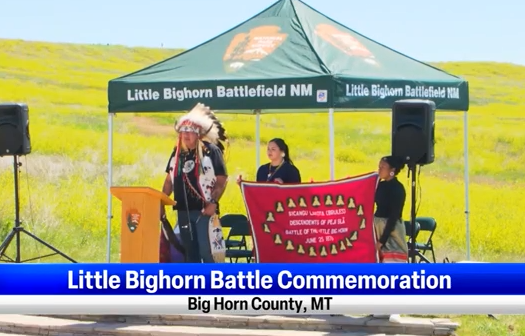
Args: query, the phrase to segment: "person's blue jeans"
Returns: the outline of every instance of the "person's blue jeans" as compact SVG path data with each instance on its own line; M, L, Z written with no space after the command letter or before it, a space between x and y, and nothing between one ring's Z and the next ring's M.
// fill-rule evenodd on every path
M180 236L186 253L185 263L215 263L212 254L209 237L209 226L210 216L204 216L201 211L189 211L179 210L177 214L178 223L180 230ZM190 231L189 226L191 226L191 234Z

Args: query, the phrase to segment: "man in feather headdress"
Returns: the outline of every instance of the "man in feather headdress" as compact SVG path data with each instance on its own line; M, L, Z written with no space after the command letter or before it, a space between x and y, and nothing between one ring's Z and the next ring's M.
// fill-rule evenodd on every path
M167 175L163 187L163 192L168 195L174 194L174 200L178 203L173 207L177 212L177 218L186 262L195 263L211 263L218 262L224 259L225 248L218 218L219 206L219 201L226 188L227 180L227 172L223 156L227 139L224 128L209 107L199 103L188 113L175 123L175 129L179 136L178 141L168 163L166 170ZM164 206L161 206L161 218L166 219Z

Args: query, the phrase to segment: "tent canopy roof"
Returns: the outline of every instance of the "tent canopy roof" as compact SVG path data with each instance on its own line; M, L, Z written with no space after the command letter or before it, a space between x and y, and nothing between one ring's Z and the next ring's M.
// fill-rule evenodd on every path
M199 102L210 105L213 109L245 111L254 109L273 110L306 109L310 110L345 109L389 109L395 100L414 98L432 99L439 109L468 110L468 84L465 80L395 51L348 28L323 15L299 0L279 0L270 7L230 30L194 48L158 63L110 81L108 90L109 112L135 112L187 110Z

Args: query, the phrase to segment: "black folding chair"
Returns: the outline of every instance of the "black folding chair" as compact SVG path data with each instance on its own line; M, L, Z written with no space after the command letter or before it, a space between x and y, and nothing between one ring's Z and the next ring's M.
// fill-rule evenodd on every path
M247 249L247 241L246 237L250 236L250 232L248 220L246 216L241 214L226 214L220 218L222 227L231 228L225 241L226 247L226 256L232 262L234 258L237 264L239 258L245 258L249 264L252 259L252 251Z
M417 238L419 234L421 229L421 224L417 221L416 221L414 238L416 239L415 249L414 253L415 253L416 258L419 258L419 263L423 262L430 263L430 262L423 254L422 255L418 249ZM404 221L405 228L407 237L407 243L409 251L408 256L410 261L411 259L412 261L412 247L413 245L411 231L412 233L411 226L412 228L411 223L410 221Z
M220 218L221 226L224 228L230 228L230 232L225 240L225 244L227 249L232 248L246 248L246 240L244 236L235 234L232 235L231 229L234 227L243 227L245 224L248 225L248 220L246 216L242 214L226 214ZM234 238L240 238L241 239L231 239Z
M417 250L421 251L424 256L426 251L430 251L432 255L432 259L435 264L436 260L435 253L432 238L437 226L437 223L435 219L431 217L417 217L416 220L420 225L420 231L428 232L429 234L426 242L422 243L416 242L416 246Z

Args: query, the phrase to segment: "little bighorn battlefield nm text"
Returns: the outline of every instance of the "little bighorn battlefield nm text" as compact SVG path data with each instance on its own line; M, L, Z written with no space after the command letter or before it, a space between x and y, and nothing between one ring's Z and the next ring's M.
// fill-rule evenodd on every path
M191 89L186 87L180 88L173 87L171 88L164 88L161 92L156 90L148 89L143 89L127 90L127 101L134 101L165 100L172 100L183 101L187 99L200 99L223 98L253 98L276 97L307 97L313 95L313 85L296 84L286 85L285 84L279 85L266 86L261 84L254 86L244 85L228 87L219 85L212 89L208 88L204 89Z
M314 90L314 84L282 84L268 85L261 84L253 86L247 85L226 86L222 85L218 85L212 88L166 87L160 90L152 89L127 89L127 101L146 101L169 100L181 101L190 100L222 98L228 99L243 98L270 98L275 97L279 98L294 97L315 97L320 91L327 92L327 89L321 87ZM458 87L440 86L424 86L404 85L394 86L383 84L345 84L341 89L341 96L360 98L378 98L383 99L389 97L425 99L460 99L460 91ZM321 102L329 102L325 100Z

